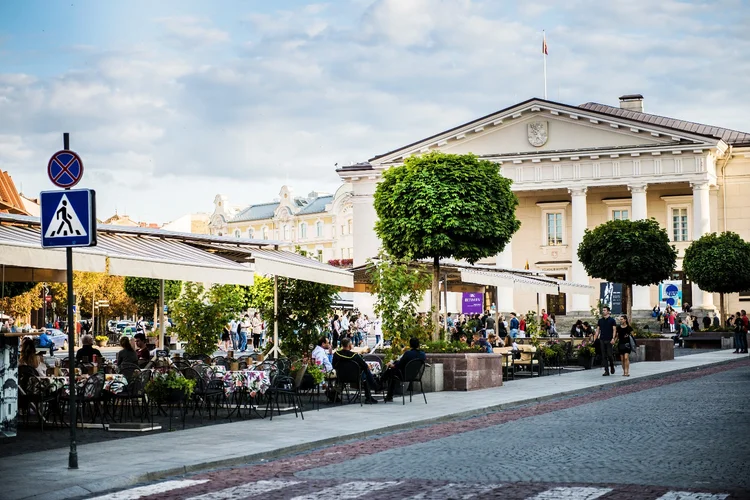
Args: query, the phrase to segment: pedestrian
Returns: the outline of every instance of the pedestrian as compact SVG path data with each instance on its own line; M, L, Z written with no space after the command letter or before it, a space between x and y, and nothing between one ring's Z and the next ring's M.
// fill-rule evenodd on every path
M675 333L675 324L677 315L675 310L671 310L668 317L669 327L670 333Z
M735 326L735 354L740 353L748 353L748 348L747 342L748 324L749 322L745 309L740 312L736 313Z
M238 334L239 352L245 352L247 348L247 334L251 327L250 317L246 313L238 327Z
M381 344L382 340L382 323L379 318L375 317L372 322L372 328L375 338L376 346Z
M602 364L604 368L604 372L603 376L609 376L610 372L608 368L608 363L611 368L612 375L615 371L613 350L614 338L616 323L614 319L610 315L610 308L607 306L602 307L603 317L598 320L595 340L599 340L602 356Z
M223 343L223 350L220 345L220 350L227 351L229 350L229 345L231 338L231 323L227 323L223 329L221 336L221 343Z
M239 345L239 337L238 332L239 322L233 318L230 323L230 334L232 345L232 349L237 352Z
M629 356L631 352L630 338L632 334L633 330L628 321L627 316L623 315L620 318L620 324L616 328L618 344L618 352L623 370L623 376L628 377L630 376L629 372L630 364ZM613 368L613 374L614 372L614 366Z
M253 349L256 351L260 349L261 342L262 328L262 321L260 317L259 312L256 311L253 316L251 324L252 332L252 341Z
M331 322L332 346L334 350L338 348L339 339L341 331L341 324L338 314L334 314L333 318Z

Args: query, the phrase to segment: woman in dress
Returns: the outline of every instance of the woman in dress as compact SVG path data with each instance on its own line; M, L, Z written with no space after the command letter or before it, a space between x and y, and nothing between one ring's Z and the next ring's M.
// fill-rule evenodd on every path
M222 331L221 338L221 343L223 343L223 350L220 344L219 348L220 350L225 351L229 351L229 345L231 338L231 324L227 323Z
M629 377L629 372L630 364L629 355L631 351L630 340L630 335L632 334L633 330L629 324L627 316L624 315L620 317L620 325L616 326L616 331L618 343L618 351L620 358L623 371L623 376Z

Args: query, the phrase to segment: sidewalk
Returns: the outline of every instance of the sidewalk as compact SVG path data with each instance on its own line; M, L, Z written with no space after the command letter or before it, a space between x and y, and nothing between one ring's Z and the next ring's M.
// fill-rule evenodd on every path
M4 478L0 498L7 500L35 499L46 500L73 498L141 482L198 470L240 464L306 450L349 439L365 437L384 432L414 427L443 420L590 391L616 384L628 384L637 381L745 359L747 356L733 355L729 349L680 357L668 362L643 362L632 365L632 377L623 378L620 369L615 377L602 377L599 369L509 382L502 387L478 391L428 393L426 406L420 396L404 407L398 399L395 403L361 407L356 404L319 412L312 410L305 413L305 420L295 419L293 414L275 417L273 421L258 419L210 426L154 436L147 435L97 444L78 446L79 470L67 470L67 449L53 450L0 459L0 477ZM340 426L341 421L353 424Z

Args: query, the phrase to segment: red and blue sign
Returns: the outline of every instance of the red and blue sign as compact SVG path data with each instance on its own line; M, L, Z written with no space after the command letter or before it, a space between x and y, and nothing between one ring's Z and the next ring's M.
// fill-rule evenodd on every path
M74 186L81 180L84 170L82 161L79 155L72 151L66 150L61 150L54 154L50 159L48 165L48 175L53 184L61 188L69 188Z

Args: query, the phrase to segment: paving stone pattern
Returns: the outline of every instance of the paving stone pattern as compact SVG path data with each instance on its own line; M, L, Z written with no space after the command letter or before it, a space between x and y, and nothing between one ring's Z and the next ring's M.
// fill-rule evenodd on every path
M477 481L484 477L493 482L545 481L558 482L645 484L687 488L722 487L750 491L750 403L745 395L750 384L750 367L745 366L682 382L541 414L535 416L361 457L348 462L345 467L333 465L301 472L297 476L308 478L323 477L358 479L380 478L415 479L442 479L452 481Z

